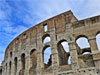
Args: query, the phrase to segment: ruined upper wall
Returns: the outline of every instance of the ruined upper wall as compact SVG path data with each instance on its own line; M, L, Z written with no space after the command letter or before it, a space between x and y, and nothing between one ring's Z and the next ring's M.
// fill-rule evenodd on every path
M81 36L85 36L86 38L95 36L95 38L97 34L100 33L100 15L99 15L97 16L96 16L82 20L72 23L73 33L74 37L77 39ZM78 37L78 35L79 35L79 36Z

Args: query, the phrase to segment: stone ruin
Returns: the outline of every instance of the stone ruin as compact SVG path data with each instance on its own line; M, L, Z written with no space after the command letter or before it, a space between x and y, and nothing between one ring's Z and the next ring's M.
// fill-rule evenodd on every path
M100 32L100 15L82 20L78 20L73 14L72 11L68 11L53 17L32 27L25 31L14 39L8 46L6 49L5 54L4 60L2 63L3 68L2 69L2 74L5 75L100 75L100 53L97 46L96 39L96 34L97 36ZM86 48L80 48L78 44L75 42L82 37L83 37L87 39L89 43L90 47ZM44 53L47 47L51 47L51 53L47 63L44 63ZM67 53L61 43L63 42L68 42L69 50ZM46 37L49 37L51 40L45 43L44 42L44 41ZM70 65L68 62L70 56ZM89 52L88 54L84 54L85 52Z

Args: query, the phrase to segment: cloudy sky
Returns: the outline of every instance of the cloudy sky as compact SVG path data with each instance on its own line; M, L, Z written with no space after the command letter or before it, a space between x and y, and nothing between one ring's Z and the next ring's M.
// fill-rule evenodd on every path
M19 34L25 30L35 25L40 22L45 20L51 17L64 12L70 10L72 10L74 14L79 20L82 19L97 15L100 15L100 0L0 0L0 63L3 59L5 49L10 42Z

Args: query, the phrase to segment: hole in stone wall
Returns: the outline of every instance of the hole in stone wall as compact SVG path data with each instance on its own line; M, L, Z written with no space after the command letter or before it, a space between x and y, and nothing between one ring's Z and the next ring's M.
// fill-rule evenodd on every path
M51 41L50 37L49 36L45 37L45 38L43 42L45 44Z
M51 47L49 46L50 47L46 47L44 50L44 54L43 52L44 58L44 64L45 68L49 67L52 63L51 51Z
M10 58L12 58L12 52L10 52Z
M21 56L22 68L24 71L25 69L25 56L24 52Z
M85 37L81 37L76 40L77 46L79 50L78 49L79 54L90 54L91 52L89 43L87 38Z
M88 54L90 54L90 52L84 52L83 55Z
M71 64L71 56L69 56L68 59L68 64Z
M11 65L12 65L10 60L9 67L9 75L11 75Z
M15 75L16 75L17 71L17 58L16 56L14 60L15 64Z
M59 65L66 65L71 63L70 60L70 56L69 58L70 55L68 42L66 40L63 40L59 41L57 45L58 53L59 61Z
M44 24L44 31L47 32L48 31L48 27L47 24Z
M36 49L32 49L30 53L30 57L32 66L32 68L36 68L37 64L37 53Z
M62 42L61 44L66 52L69 52L69 46L67 41Z
M51 41L51 39L49 35L49 34L45 35L44 35L42 40L43 40L44 45L45 44Z
M100 33L96 35L96 41L98 48L99 52L100 50Z

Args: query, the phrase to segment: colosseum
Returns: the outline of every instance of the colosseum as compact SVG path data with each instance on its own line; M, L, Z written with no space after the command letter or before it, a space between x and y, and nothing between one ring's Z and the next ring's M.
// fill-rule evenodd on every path
M99 52L96 40L96 36L100 33L100 15L89 18L84 19L82 20L78 20L74 15L71 10L68 11L53 17L47 20L36 25L25 31L14 39L8 46L6 49L5 53L4 60L2 63L3 68L2 69L2 75L100 75L100 52ZM85 48L80 48L76 41L83 37L87 39L90 46L91 47ZM49 47L51 48L51 53L47 63L44 63L44 58L45 60L44 54L45 50ZM62 46L62 42L68 42L69 51L65 51L64 47ZM47 40L45 41L46 38L50 38L50 40ZM70 64L68 61L70 57ZM85 52L88 52L86 55Z

